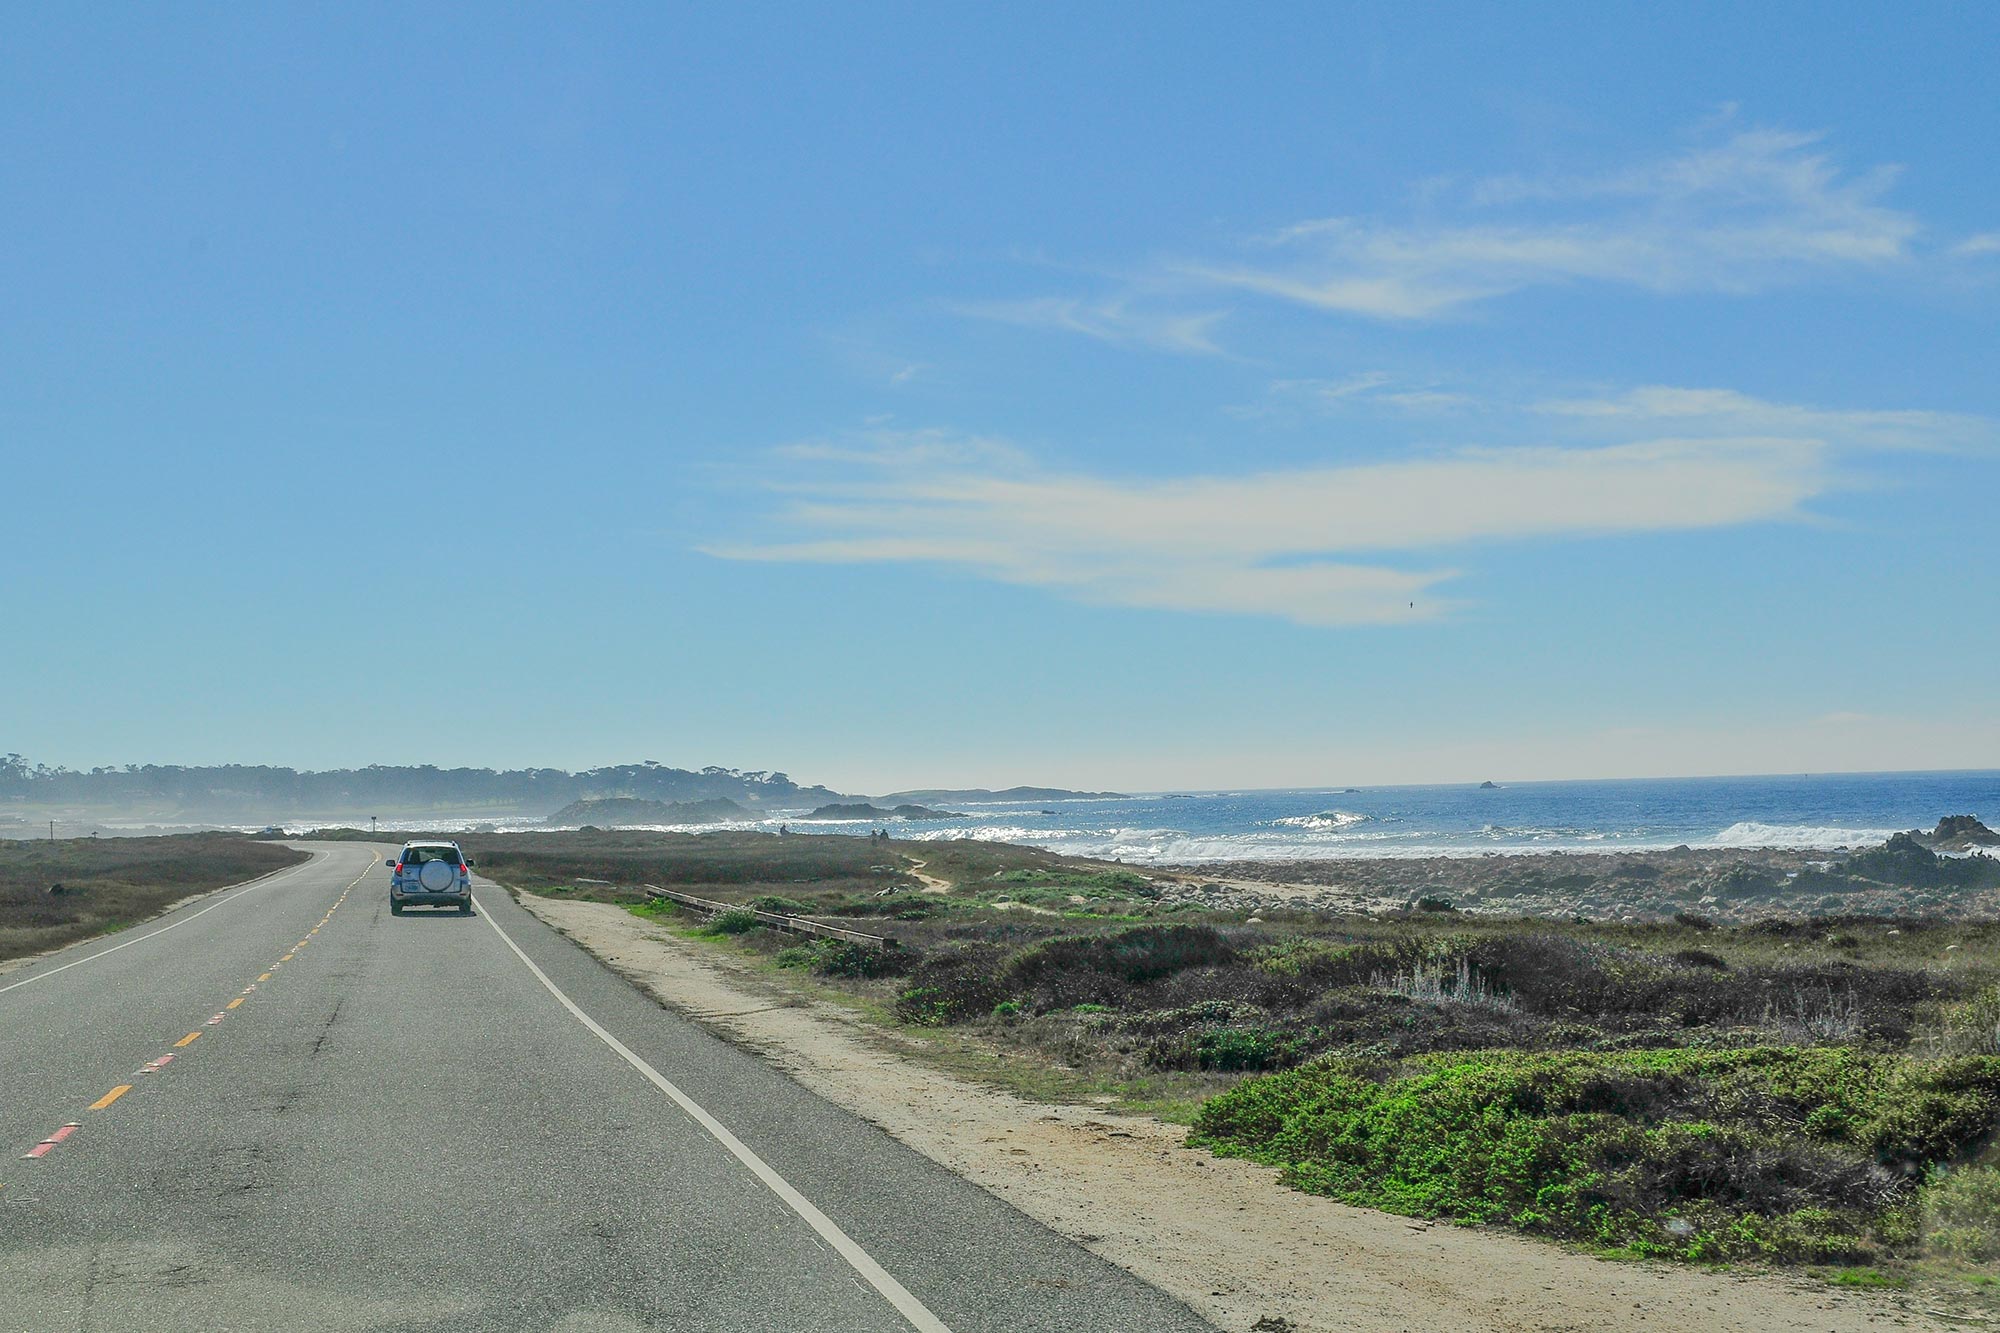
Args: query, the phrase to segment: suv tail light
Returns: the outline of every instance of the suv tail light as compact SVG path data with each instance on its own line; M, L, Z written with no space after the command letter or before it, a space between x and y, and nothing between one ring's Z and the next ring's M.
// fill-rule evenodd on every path
M403 871L403 864L399 862L395 865L393 873L400 875Z

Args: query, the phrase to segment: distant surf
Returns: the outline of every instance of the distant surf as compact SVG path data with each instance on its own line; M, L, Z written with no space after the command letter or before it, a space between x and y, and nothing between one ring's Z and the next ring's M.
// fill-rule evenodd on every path
M1322 831L1338 830L1373 821L1373 816L1356 812L1334 810L1315 814L1283 817L1268 822L1275 827L1294 827Z
M879 827L906 841L981 839L1039 846L1060 852L1142 863L1402 857L1468 857L1495 853L1612 852L1674 849L1785 848L1833 851L1879 844L1896 830L1932 828L1946 814L1975 814L2000 823L2000 771L1578 782L1512 782L1483 791L1474 784L1224 792L982 804L950 820L808 822L808 811L761 809L730 825L658 825L680 833L748 829L816 836L855 835ZM383 815L381 827L533 831L546 827L538 820L442 819L434 813L399 821Z

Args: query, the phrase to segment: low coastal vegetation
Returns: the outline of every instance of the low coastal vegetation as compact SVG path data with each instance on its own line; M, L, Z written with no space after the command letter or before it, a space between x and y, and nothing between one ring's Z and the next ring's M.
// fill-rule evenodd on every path
M490 872L537 891L619 901L649 916L674 916L647 883L738 903L739 909L676 923L864 1001L893 1022L979 1041L1102 1089L1144 1089L1147 1104L1179 1098L1197 1145L1277 1165L1293 1187L1400 1213L1510 1227L1615 1253L1707 1262L1752 1260L1838 1265L1846 1272L1991 1264L2000 1250L2000 923L1911 914L1780 914L1722 922L1692 911L1649 921L1585 921L1453 910L1448 883L1410 906L1347 916L1272 906L1230 912L1188 897L1175 877L998 845L731 834L473 839ZM1947 877L1983 885L1990 868L1947 869L1899 844L1827 873L1890 876L1906 863L1929 894ZM891 950L768 930L751 909L792 914L897 938Z
M1423 1216L1498 1223L1630 1254L1710 1261L1765 1259L1853 1264L1914 1251L1928 1238L1956 1255L1987 1254L1996 1241L1992 1169L1962 1162L1990 1137L2000 1112L2000 1056L1929 1060L1853 1047L1752 1046L1729 1049L1458 1053L1395 1061L1342 1055L1237 1086L1203 1106L1192 1142L1280 1166L1288 1184L1345 1201Z
M45 951L150 918L181 898L249 879L307 860L307 854L274 842L225 833L199 833L164 836L46 840L0 839L0 960Z

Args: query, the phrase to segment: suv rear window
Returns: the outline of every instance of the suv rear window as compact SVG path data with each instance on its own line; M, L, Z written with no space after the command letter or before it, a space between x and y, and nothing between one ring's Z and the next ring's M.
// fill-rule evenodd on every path
M403 860L405 864L421 864L433 861L443 861L453 865L459 864L459 854L456 849L449 847L410 847L405 849Z

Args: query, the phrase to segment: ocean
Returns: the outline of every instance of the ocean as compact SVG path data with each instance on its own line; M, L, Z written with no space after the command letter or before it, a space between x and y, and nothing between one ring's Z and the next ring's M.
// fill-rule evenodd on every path
M1877 844L1899 829L1931 829L1943 815L1974 814L2000 825L2000 770L1523 783L1192 792L1100 800L952 805L963 818L931 822L811 821L796 813L780 813L746 826L774 830L782 824L799 834L855 834L886 826L900 839L978 838L1030 844L1066 853L1145 863L1359 857L1467 856L1493 852L1605 851L1673 848L1782 847L1832 849Z

